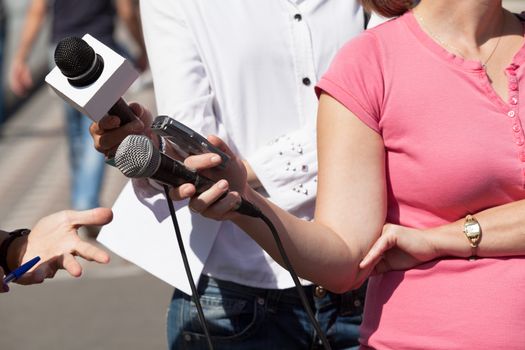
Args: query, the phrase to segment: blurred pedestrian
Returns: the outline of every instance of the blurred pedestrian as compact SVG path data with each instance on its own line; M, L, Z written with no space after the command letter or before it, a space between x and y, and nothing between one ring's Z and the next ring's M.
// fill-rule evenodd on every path
M22 229L10 232L0 231L0 277L29 260L37 256L41 258L40 262L33 271L26 273L14 282L21 284L30 284L41 283L47 278L53 278L58 269L65 269L72 277L79 277L82 272L82 267L74 257L81 257L87 260L105 264L109 262L109 255L101 249L80 239L77 233L79 227L85 225L102 225L112 221L112 213L110 209L104 208L97 208L92 210L82 211L62 211L45 217L38 221L32 230ZM8 291L7 285L1 285L0 293Z
M33 0L30 5L18 49L15 54L10 73L10 86L15 94L22 96L33 86L33 82L27 60L47 14L51 14L51 35L50 48L52 54L57 43L65 37L74 36L82 37L87 32L108 46L120 51L114 37L116 14L120 17L129 30L139 49L138 58L139 68L144 69L146 64L145 53L141 32L136 1L130 0ZM71 175L71 207L76 210L83 210L99 206L99 196L102 185L105 165L103 156L94 150L89 132L90 119L69 105L65 104L66 123L69 148Z

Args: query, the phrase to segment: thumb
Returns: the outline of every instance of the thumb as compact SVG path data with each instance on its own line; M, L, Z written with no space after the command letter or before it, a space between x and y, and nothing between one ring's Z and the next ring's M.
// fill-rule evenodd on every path
M112 221L113 215L111 209L107 208L95 208L90 210L78 211L70 211L69 216L71 221L73 225L77 226L94 225L104 225Z

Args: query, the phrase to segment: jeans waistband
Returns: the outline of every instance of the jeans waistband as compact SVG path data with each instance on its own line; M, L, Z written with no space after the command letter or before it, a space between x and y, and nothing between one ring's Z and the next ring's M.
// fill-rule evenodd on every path
M299 295L295 287L284 289L267 289L247 286L229 281L220 280L206 275L201 275L197 289L199 294L203 294L208 287L214 287L255 297L259 297L267 299L272 299L276 301L294 304L301 304ZM321 294L318 293L319 289L319 285L309 285L303 286L307 298L317 303L321 300L328 302L347 304L352 306L352 308L361 308L364 304L364 299L366 292L366 283L358 289L341 294L333 293L327 290Z

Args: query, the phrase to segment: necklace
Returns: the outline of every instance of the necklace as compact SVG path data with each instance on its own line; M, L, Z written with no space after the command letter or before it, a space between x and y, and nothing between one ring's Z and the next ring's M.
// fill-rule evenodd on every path
M439 36L429 29L425 21L416 11L412 11L415 16L419 22L422 28L436 41L441 45L458 54L464 59L466 59L465 56L460 49L446 42ZM483 69L486 70L488 62L492 57L496 51L501 39L504 25L503 20L502 22L497 40L493 48L488 56L484 62L480 59Z

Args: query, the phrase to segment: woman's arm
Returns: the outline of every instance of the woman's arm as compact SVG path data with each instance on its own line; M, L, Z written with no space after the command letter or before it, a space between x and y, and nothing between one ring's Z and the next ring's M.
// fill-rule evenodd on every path
M401 226L389 224L385 225L382 236L374 245L361 264L361 267L367 269L374 265L377 274L391 270L403 270L434 259L445 257L452 257L467 258L473 256L473 250L469 241L463 231L465 220L464 218L452 223L433 228L423 230L413 229ZM525 204L525 200L518 201L488 209L473 214L481 228L481 239L475 251L476 257L500 257L525 255Z
M368 273L357 268L359 263L381 232L386 214L386 198L383 142L380 136L354 116L351 112L330 96L322 95L320 101L318 124L319 170L319 185L315 220L311 222L298 219L270 202L247 186L244 167L238 158L232 158L229 169L218 174L229 181L222 180L207 191L191 199L189 207L205 216L221 220L230 219L260 244L278 263L282 261L269 230L262 221L230 211L239 200L238 194L256 205L275 225L296 272L302 277L320 284L333 291L343 292L359 284L367 277ZM186 165L201 170L218 165L213 160L213 156L209 154L187 158ZM196 189L188 183L172 190L172 198L177 199L191 197ZM224 144L216 138L209 139L224 150L229 151ZM229 194L221 200L214 202L228 189L239 192Z

